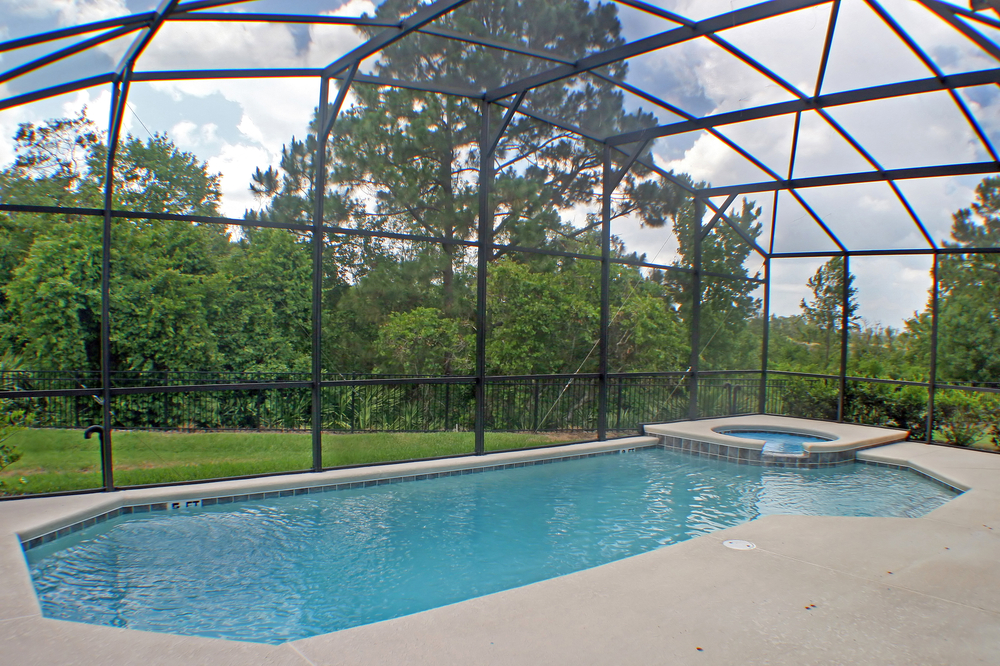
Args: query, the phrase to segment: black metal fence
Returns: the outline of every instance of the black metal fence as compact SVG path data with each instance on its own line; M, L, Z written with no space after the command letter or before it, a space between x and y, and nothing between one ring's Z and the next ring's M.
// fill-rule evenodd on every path
M308 431L311 427L311 394L305 373L131 373L114 373L114 387L134 391L112 395L113 423L117 428L139 430L277 430ZM323 378L321 429L330 432L472 431L475 419L474 387L471 378L442 379L378 375L330 375ZM597 374L539 376L489 377L486 386L486 430L511 432L596 431L598 424L600 382ZM4 408L23 410L34 427L82 428L102 421L98 373L8 371L0 373L0 390L8 392ZM634 432L642 424L684 419L690 415L690 376L685 372L615 374L608 378L608 431L614 433ZM847 378L842 417L847 422L905 428L916 438L926 438L930 387L926 383L864 378ZM981 444L992 437L1000 443L1000 387L937 385L933 423L937 437L964 444ZM774 371L768 373L763 396L765 413L835 421L839 409L839 377ZM697 415L702 418L760 412L761 372L705 372L699 375ZM66 390L75 390L75 394L19 397L9 392ZM300 386L253 388L252 384L269 384L294 381ZM216 384L227 386L218 390L206 388Z

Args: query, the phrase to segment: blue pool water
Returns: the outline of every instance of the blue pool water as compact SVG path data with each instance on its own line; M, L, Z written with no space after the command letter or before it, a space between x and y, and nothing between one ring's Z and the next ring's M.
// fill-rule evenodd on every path
M655 449L485 473L270 500L120 517L25 552L45 617L165 632L276 644L421 611L581 570L775 513L863 516L920 516L955 496L940 485L908 472L855 464L819 470L772 469L699 459L669 451Z
M800 454L804 452L804 443L832 441L828 438L799 433L753 430L719 430L720 433L735 437L765 441L764 451L769 452L791 454Z

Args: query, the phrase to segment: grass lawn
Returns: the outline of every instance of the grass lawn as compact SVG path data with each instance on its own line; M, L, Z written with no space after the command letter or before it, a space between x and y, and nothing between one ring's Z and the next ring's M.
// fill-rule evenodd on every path
M116 430L113 434L115 486L140 485L302 470L311 467L311 435L303 433L173 433ZM8 441L23 457L0 473L7 486L20 489L27 493L41 493L102 487L98 438L84 440L81 430L27 429L14 433ZM331 467L472 453L475 438L472 432L445 432L439 433L323 434L324 467ZM530 434L515 433L487 433L486 448L491 451L531 447L570 441L584 441L591 438L589 433Z

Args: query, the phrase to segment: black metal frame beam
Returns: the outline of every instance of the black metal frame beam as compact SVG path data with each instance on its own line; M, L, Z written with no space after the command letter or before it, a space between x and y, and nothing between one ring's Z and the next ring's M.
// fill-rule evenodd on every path
M695 210L691 232L693 249L691 292L690 349L689 372L689 419L693 420L698 418L698 403L699 373L701 346L700 328L702 291L702 222L704 202L701 198L696 198L694 202Z
M609 372L610 267L615 264L652 268L692 276L691 366L686 373L665 373L690 378L689 418L698 417L698 384L699 372L702 276L744 280L764 285L762 362L760 372L759 410L766 409L771 266L772 259L842 256L843 278L838 420L844 419L848 380L928 386L927 438L933 437L935 388L961 388L936 384L939 257L954 254L1000 253L1000 248L939 248L896 184L897 180L978 175L1000 172L997 150L958 91L966 87L1000 84L1000 68L948 76L876 0L864 1L935 77L821 95L840 8L840 0L774 0L695 22L639 0L619 0L623 4L676 23L679 27L573 61L550 51L459 32L433 23L471 0L436 0L396 23L371 18L201 11L235 3L229 0L161 1L157 10L1 42L0 53L91 33L97 34L1 73L1 84L126 34L140 32L112 72L0 100L0 110L95 86L111 84L112 97L103 209L0 205L0 211L96 216L103 218L101 298L102 388L0 392L0 397L89 395L103 398L102 466L105 490L113 490L111 398L115 395L198 391L312 388L313 472L322 469L321 387L399 384L473 384L476 388L476 454L485 453L485 393L488 383L524 378L486 376L486 284L490 258L509 251L578 258L601 262L600 372L544 376L548 378L598 379L598 439L606 439L609 378L629 375ZM114 218L180 220L201 223L279 228L311 235L313 246L313 361L311 380L174 386L111 387L110 324L111 231ZM218 217L144 213L114 209L114 166L129 89L133 82L272 77L318 77L321 85L319 139L316 157L316 196L311 224L289 224ZM475 241L331 226L324 223L325 162L328 137L351 84L386 86L481 101L479 227ZM478 249L476 368L475 376L324 380L321 367L322 263L326 237L331 234L456 245ZM603 145L601 256L551 249L494 244L490 196L495 149L518 112ZM926 383L848 377L850 317L850 256L934 255L930 381ZM226 69L133 72L136 62L156 33L168 21L232 21L359 26L384 29L323 68ZM597 70L659 49L701 38L706 38L793 95L797 99L699 118ZM826 111L834 107L941 91L949 94L992 161L887 170ZM636 164L681 187L693 197L699 214L693 230L694 260L691 269L611 256L611 194ZM424 81L408 82L357 72L361 62L415 32L556 63L554 68L485 92ZM929 247L891 250L848 250L795 190L886 181L926 240ZM528 91L578 75L593 76L679 116L684 120L638 131L603 137L521 106ZM810 97L716 33L827 2L832 7L815 88ZM642 156L653 139L705 130L773 178L769 181L697 189ZM801 114L814 110L874 168L870 171L795 179L794 171ZM787 175L784 179L720 131L724 126L793 114L796 119ZM778 195L780 191L790 192L839 249L827 252L773 252ZM764 279L703 271L700 244L721 220L764 260ZM764 249L726 213L739 195L774 192L771 247ZM961 19L1000 29L1000 21L936 0L918 1L987 54L1000 59L1000 49ZM328 108L329 83L343 79L333 110ZM491 129L492 104L507 109L497 129ZM624 155L623 166L613 169L612 150ZM715 195L728 197L721 207L710 201ZM703 226L704 206L715 212ZM625 144L637 145L632 153L624 149Z
M851 276L849 266L849 256L843 255L842 277L841 322L841 332L839 369L839 383L837 417L837 422L843 422L846 406L846 391L848 356L850 321L850 288Z
M493 249L493 218L490 202L490 191L494 175L494 152L500 134L495 137L491 127L492 104L484 100L481 104L481 124L478 150L480 157L478 203L476 302L475 325L476 329L475 346L475 362L476 378L475 388L474 453L482 456L485 452L486 400L487 379L486 372L487 319L488 269Z
M694 25L681 27L587 56L570 65L563 65L486 92L484 100L495 101L535 88L669 46L712 34L716 31L754 22L830 1L828 0L775 0L709 18Z
M599 318L599 361L598 414L597 437L598 441L605 441L607 437L608 365L609 361L610 293L612 195L626 173L641 153L645 145L637 146L626 165L616 172L612 163L610 146L605 144L602 153L601 229L600 313Z
M275 228L307 233L312 232L313 226L305 224L287 224L268 221L192 215L149 213L137 211L113 210L111 214L112 218L182 221L229 226ZM461 239L338 227L324 225L322 229L328 235L332 234L365 237L386 238L405 241L456 245L466 247L479 247L479 241ZM50 206L0 204L0 212L18 212L67 215L104 216L103 209L77 208L66 208ZM486 247L490 251L515 252L597 261L601 261L601 256L544 248L512 245L491 244ZM672 272L690 273L691 269L685 267L653 263L627 257L611 258L611 263L656 269ZM706 271L702 274L725 279L740 280L761 283L759 278Z
M410 16L402 20L397 27L388 28L334 61L324 68L324 75L332 77L345 70L353 64L358 63L382 50L411 33L434 21L455 9L471 1L469 0L438 0L430 5L426 5Z
M324 217L327 172L326 159L330 136L358 69L356 61L349 69L340 86L332 108L329 104L329 93L330 79L325 76L320 79L316 149L313 161L314 207L311 235L313 261L312 270L312 377L311 385L312 417L312 470L318 472L323 469L322 458L322 401L321 390L322 368L322 316L323 294L323 256L325 244Z
M4 83L13 79L74 55L91 48L138 30L144 29L143 25L128 25L108 31L84 41L73 44L18 66L0 74L0 83Z
M935 253L932 268L931 321L931 329L930 352L928 374L929 374L926 428L926 442L930 443L933 439L933 434L935 422L935 406L937 382L937 348L938 336L940 280L939 267L939 255Z
M770 304L770 280L771 272L770 267L771 259L768 255L764 257L764 290L762 308L762 331L761 354L761 376L758 397L758 412L766 413L769 342Z
M940 177L979 175L1000 172L1000 164L993 162L973 162L975 163L950 164L922 167L891 169L880 171L860 172L752 183L738 185L709 187L699 191L706 196L720 196L732 194L745 194L865 183Z
M812 110L826 109L847 105L983 85L1000 84L1000 68L887 84L803 98L732 111L607 137L606 142L615 145L670 136L754 120L764 119Z

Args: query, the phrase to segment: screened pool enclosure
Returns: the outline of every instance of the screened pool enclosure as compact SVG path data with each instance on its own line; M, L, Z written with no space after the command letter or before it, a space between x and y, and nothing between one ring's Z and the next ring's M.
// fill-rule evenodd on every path
M31 473L46 473L45 457L21 460L28 493L104 488L474 453L634 434L643 423L736 414L769 413L908 428L917 439L990 448L1000 443L1000 179L1000 17L992 2L924 0L778 0L756 4L724 0L438 0L167 1L111 0L40 8L6 2L0 35L0 221L5 249L0 260L0 401L35 438L17 445L22 452L77 450L89 482L31 488ZM364 451L341 455L349 433L439 433L447 447L409 448L399 440L369 438ZM267 438L268 465L226 466L251 436ZM104 429L100 447L81 435L92 424ZM146 478L136 471L167 467L172 475Z

